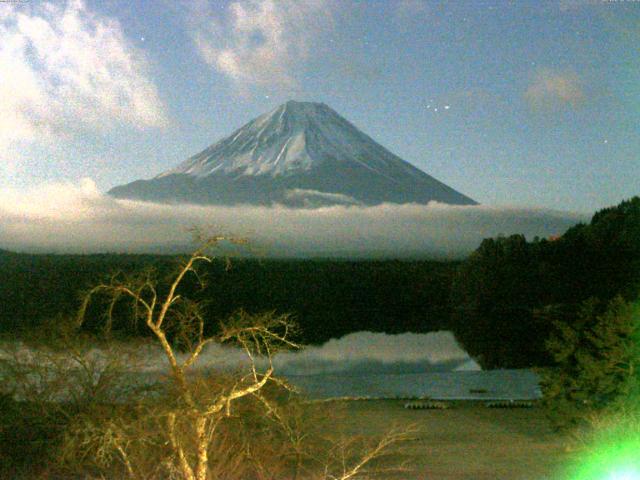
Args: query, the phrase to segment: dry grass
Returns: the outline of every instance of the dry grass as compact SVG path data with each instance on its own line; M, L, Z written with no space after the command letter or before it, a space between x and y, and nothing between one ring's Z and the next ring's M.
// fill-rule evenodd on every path
M565 448L566 438L552 430L542 411L538 408L524 409L488 409L482 403L460 402L453 409L441 410L411 410L403 408L405 402L396 400L353 401L325 402L325 408L342 411L339 432L347 436L357 434L373 437L382 435L391 425L404 426L415 424L419 430L412 441L404 443L399 454L413 469L413 473L391 474L380 477L385 479L422 480L538 480L559 478L557 473L572 456Z

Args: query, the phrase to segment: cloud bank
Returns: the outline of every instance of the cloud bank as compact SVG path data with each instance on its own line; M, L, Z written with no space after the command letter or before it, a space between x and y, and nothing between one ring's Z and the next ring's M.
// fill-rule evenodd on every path
M39 2L17 2L0 5L0 145L0 151L16 150L16 144L33 142L48 143L68 140L86 130L102 131L124 123L135 128L164 126L167 121L156 87L149 78L147 62L142 54L126 38L118 21L92 13L81 0L70 0L63 5Z
M86 179L77 184L50 184L27 190L0 190L0 248L25 251L65 252L69 253L187 251L191 248L189 228L196 226L208 231L248 237L252 249L261 255L287 257L315 256L405 258L425 256L447 258L462 257L475 249L484 238L517 233L525 234L529 238L561 234L572 225L588 219L585 215L534 208L497 208L485 206L453 206L435 203L427 205L402 205L386 204L369 207L343 205L314 209L295 209L286 207L166 205L115 199L98 191L93 181Z
M308 58L311 46L316 38L332 24L331 7L332 0L239 0L231 2L221 15L215 2L208 2L203 0L194 8L189 21L194 41L201 56L208 64L241 86L270 86L293 87L297 84L293 72Z

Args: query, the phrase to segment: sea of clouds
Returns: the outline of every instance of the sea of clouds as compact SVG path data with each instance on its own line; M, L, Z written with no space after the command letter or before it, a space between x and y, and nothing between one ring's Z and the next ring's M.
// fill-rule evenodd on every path
M386 204L375 206L335 206L313 209L296 209L288 207L171 205L116 199L100 192L92 180L86 178L78 183L52 183L28 189L5 189L0 192L0 248L25 252L54 252L67 253L187 251L190 247L189 229L197 227L206 232L242 236L249 240L250 250L266 256L283 257L379 257L404 258L419 257L460 258L474 250L484 238L521 233L530 239L536 236L544 237L561 234L574 224L588 220L583 214L536 208L473 206L453 206L433 202L427 205L408 204L404 205Z

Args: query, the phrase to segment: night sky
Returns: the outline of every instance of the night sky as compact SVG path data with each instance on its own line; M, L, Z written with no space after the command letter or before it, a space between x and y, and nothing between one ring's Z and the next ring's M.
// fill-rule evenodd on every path
M290 99L324 102L388 149L447 184L483 204L499 207L534 207L588 213L640 193L640 2L610 1L425 2L417 1L277 0L197 1L123 1L0 2L0 188L18 191L61 182L77 185L85 178L93 179L100 191L140 178L150 178L225 136L248 121Z

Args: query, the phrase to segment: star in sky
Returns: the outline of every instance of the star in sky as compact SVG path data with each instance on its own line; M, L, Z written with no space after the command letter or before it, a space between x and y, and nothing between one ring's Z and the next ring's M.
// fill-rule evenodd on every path
M435 113L442 109L446 110L450 110L451 106L448 104L443 105L445 106L440 107L434 106L433 108L433 112ZM427 104L426 108L428 109L426 110L430 110L432 109L432 105L431 104Z

